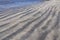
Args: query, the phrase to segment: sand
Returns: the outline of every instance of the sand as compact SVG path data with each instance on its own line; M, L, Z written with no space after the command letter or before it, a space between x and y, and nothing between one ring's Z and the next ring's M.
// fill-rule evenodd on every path
M40 4L41 3L37 4L28 6L20 8L15 10L14 8L14 10L10 9L12 10L7 10L1 13L0 14L0 40L60 40L60 2L58 1L45 1L44 3Z

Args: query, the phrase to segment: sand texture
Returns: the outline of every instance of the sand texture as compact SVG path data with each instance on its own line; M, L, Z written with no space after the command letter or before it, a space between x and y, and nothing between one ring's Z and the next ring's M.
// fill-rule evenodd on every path
M18 9L10 10L5 10L4 12L0 13L0 40L60 40L60 2L58 1L45 1L44 3L40 4L41 3L37 4L28 6L19 8Z

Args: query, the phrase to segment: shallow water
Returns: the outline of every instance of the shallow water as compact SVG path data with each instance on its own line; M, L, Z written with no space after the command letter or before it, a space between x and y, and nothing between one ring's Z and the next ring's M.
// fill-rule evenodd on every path
M34 2L17 2L5 4L1 5L0 3L0 11L13 7L19 7L29 5L35 3L39 3L36 1Z

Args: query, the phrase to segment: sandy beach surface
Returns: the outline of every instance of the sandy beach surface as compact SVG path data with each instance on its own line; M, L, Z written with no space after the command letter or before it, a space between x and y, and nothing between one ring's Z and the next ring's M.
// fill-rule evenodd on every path
M23 7L21 7L17 9L8 9L2 12L0 12L0 40L60 40L60 2L58 1L45 1L44 3L40 4L41 3L35 4L33 6L33 4L29 6Z

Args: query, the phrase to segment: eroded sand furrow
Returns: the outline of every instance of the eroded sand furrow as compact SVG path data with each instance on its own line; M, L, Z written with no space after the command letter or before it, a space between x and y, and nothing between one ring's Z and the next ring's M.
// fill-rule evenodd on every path
M16 14L9 14L2 17L1 18L9 17L10 16L15 15L19 15L15 13ZM20 12L22 15L22 13L30 11L32 9L28 9L30 10Z
M1 24L0 25L3 24L5 24L14 20L16 20L20 19L21 16L25 15L25 14L19 15L20 13L17 15L13 15L13 17L13 19L10 19L10 21L8 18L12 17L12 16L9 17L2 20L1 19ZM29 12L31 12L35 11L33 10L31 11ZM27 15L28 12L26 12ZM14 16L18 16L16 17L14 17ZM5 20L7 21L2 21ZM6 20L7 18L8 20Z
M59 40L60 39L60 34L59 33L60 33L59 29L60 30L60 25L59 24L60 24L60 19L59 18L60 17L59 14L60 14L60 10L59 11L60 7L58 5L60 5L59 3L52 2L51 1L49 2L48 0L47 2L40 5L40 4L37 4L33 6L33 5L30 5L30 7L24 8L22 9L22 11L19 12L19 13L12 13L10 14L9 12L8 14L5 13L6 15L2 14L3 16L0 17L2 19L0 20L0 40ZM10 15L9 17L8 15ZM59 4L57 5L57 4ZM25 9L23 10L23 9ZM5 16L7 16L5 17Z
M30 25L29 22L28 24ZM39 17L39 16L38 15L38 17ZM37 20L37 19L36 18L36 20ZM33 19L33 21L34 21L34 20ZM26 26L27 26L27 25L26 24ZM23 28L24 28L24 27L23 26ZM17 32L16 31L16 33L17 33Z
M1 13L2 16L0 17L4 17L8 15L16 14L18 12L23 12L24 10L28 10L30 7L23 7L25 8L21 7L23 8L15 9L10 10L12 9L8 10L10 9L5 10L8 12L5 12L5 11ZM33 7L31 7L31 8L32 8Z
M11 24L11 25L8 25L9 27L6 26L6 28L5 29L8 29L10 27L14 26L12 24L14 23L15 26L15 23L17 24L17 22L14 23L14 21L8 24ZM5 26L4 25L2 25L3 27L0 28L0 30L2 30ZM18 22L21 22L21 20L23 21L24 18L20 20L17 20ZM30 15L27 15L31 17L33 15L33 12L32 15L30 14ZM28 19L29 17L26 17ZM6 24L6 23L5 23ZM1 32L1 31L0 32Z

